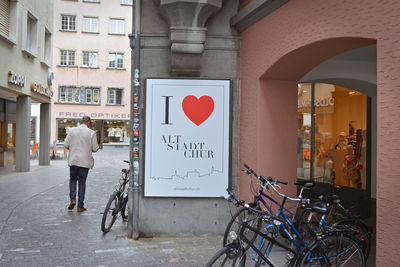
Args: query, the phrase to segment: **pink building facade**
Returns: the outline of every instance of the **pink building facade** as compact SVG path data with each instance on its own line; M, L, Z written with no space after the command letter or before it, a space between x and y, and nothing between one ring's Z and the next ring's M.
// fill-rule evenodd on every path
M94 127L97 132L99 143L106 145L129 145L130 87L131 52L128 35L132 26L132 1L122 0L105 1L93 0L65 1L57 0L54 4L54 35L53 62L55 79L53 88L51 142L60 146L59 152L63 153L61 148L69 128L76 126L84 115L90 116L94 122Z
M398 102L400 95L399 85L400 59L399 43L400 37L399 17L400 5L398 1L378 1L368 0L338 1L294 0L288 2L245 29L241 33L241 94L239 164L248 163L260 172L268 175L295 180L299 176L296 172L296 155L298 123L298 100L299 84L305 76L322 63L343 53L367 47L376 47L376 98L372 98L371 111L376 113L376 120L370 124L371 137L371 160L368 164L377 166L370 169L372 180L376 179L376 190L370 180L370 193L376 200L376 266L396 266L400 260L399 250L400 238L399 230L400 216L397 212L397 200L400 190L399 175L400 139L400 106ZM249 197L248 177L243 173L239 180L241 197ZM253 1L242 1L243 10L251 5ZM291 193L295 194L295 188L291 188ZM352 70L356 72L363 69Z

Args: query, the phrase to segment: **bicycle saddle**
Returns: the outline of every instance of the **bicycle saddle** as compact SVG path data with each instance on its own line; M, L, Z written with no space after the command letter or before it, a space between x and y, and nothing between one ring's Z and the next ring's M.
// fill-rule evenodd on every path
M310 188L314 187L315 183L313 181L301 180L297 180L297 181L293 183L296 185L297 185L305 187L310 189Z
M314 212L320 213L321 214L325 214L328 210L328 206L323 202L316 202L318 203L307 204L305 208Z
M340 203L341 199L340 201L340 197L339 195L335 195L329 196L320 195L318 198L320 200L326 202L330 204L336 204Z
M130 173L129 172L129 170L127 169L122 169L121 171L126 174Z

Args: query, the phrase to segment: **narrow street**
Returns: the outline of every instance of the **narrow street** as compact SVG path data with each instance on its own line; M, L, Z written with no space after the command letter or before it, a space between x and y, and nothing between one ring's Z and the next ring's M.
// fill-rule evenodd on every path
M109 197L120 177L120 169L128 167L122 160L129 158L127 150L104 150L94 154L95 160L94 169L89 172L85 203L88 211L81 213L66 210L69 203L68 191L69 171L65 160L51 160L51 166L38 166L37 161L31 161L31 171L26 173L16 173L9 169L3 169L0 174L0 266L203 266L221 246L222 236L167 238L140 238L137 242L127 238L127 225L118 219L110 232L104 235L100 228L102 213Z

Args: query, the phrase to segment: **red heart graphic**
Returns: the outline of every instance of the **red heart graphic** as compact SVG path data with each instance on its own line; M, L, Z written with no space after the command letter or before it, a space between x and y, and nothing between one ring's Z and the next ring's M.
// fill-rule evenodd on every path
M198 99L198 98L192 95L189 95L184 98L182 103L182 107L184 112L189 119L198 126L208 119L208 118L212 113L214 109L214 103L213 99L209 96L203 96Z

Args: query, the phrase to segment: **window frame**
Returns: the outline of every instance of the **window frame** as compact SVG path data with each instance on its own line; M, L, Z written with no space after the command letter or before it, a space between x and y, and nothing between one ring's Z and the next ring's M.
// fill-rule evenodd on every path
M121 5L132 6L133 4L133 0L121 0ZM126 3L126 1L130 1L130 3Z
M22 37L22 51L32 57L36 57L38 56L38 52L39 30L39 21L37 17L31 12L27 9L23 9L23 23L22 28L23 26Z
M118 106L124 105L124 89L122 88L111 87L107 89L107 105ZM120 98L120 103L117 103L117 92L119 92L121 93ZM114 98L112 102L110 100L110 92L113 92L113 98Z
M75 50L65 49L60 49L60 59L59 66L68 67L72 67L76 66L76 52ZM67 63L63 64L63 52L67 52L66 53L65 57L66 55L65 62ZM73 55L73 64L71 64L71 55Z
M108 34L113 35L125 35L125 19L123 18L109 18L109 30ZM118 23L121 22L123 23L122 27L122 31L120 32L118 31L119 27ZM111 31L114 30L116 31ZM112 23L113 22L115 23Z
M61 14L60 17L60 31L71 32L77 32L76 24L77 18L76 20L76 15L68 14ZM67 24L67 28L65 29L63 29L63 17L68 17ZM71 20L72 16L74 18L73 25L73 30L72 28L72 24Z
M85 93L85 99L84 103L86 104L95 105L100 105L100 87L84 87ZM98 101L96 102L94 102L95 91L98 95ZM88 93L89 91L91 96L91 101L87 101Z
M82 33L89 33L98 34L99 32L99 17L93 16L83 16L82 24L83 22L82 29ZM86 19L90 19L91 20L89 24L89 30L85 28L85 23ZM92 29L93 25L92 20L93 20L95 19L97 23L95 31Z
M67 85L60 85L58 89L58 102L64 104L80 104L80 100L81 87L77 86ZM62 100L62 95L64 95L64 99L66 100ZM76 97L76 96L78 96L78 102ZM71 99L71 101L68 100Z
M98 51L93 51L86 50L82 51L82 67L87 68L99 68L99 60ZM94 65L92 61L93 60L92 56L90 56L94 54L96 54L96 58L95 63ZM85 56L86 52L88 55L88 64L85 64Z
M1 32L0 33L0 37L5 40L12 45L16 45L18 42L18 36L19 30L18 32L19 26L19 1L17 0L13 0L15 1L9 1L8 14L8 33L7 35Z
M42 26L41 46L41 63L42 63L49 67L51 66L52 52L52 34L49 29L45 26Z
M125 69L124 64L124 53L122 52L109 52L108 55L108 69L118 69L122 70ZM118 56L121 56L122 62L122 66L118 67ZM115 66L111 66L111 62L112 62L109 57L113 55L114 57L114 61L113 59L114 65Z

